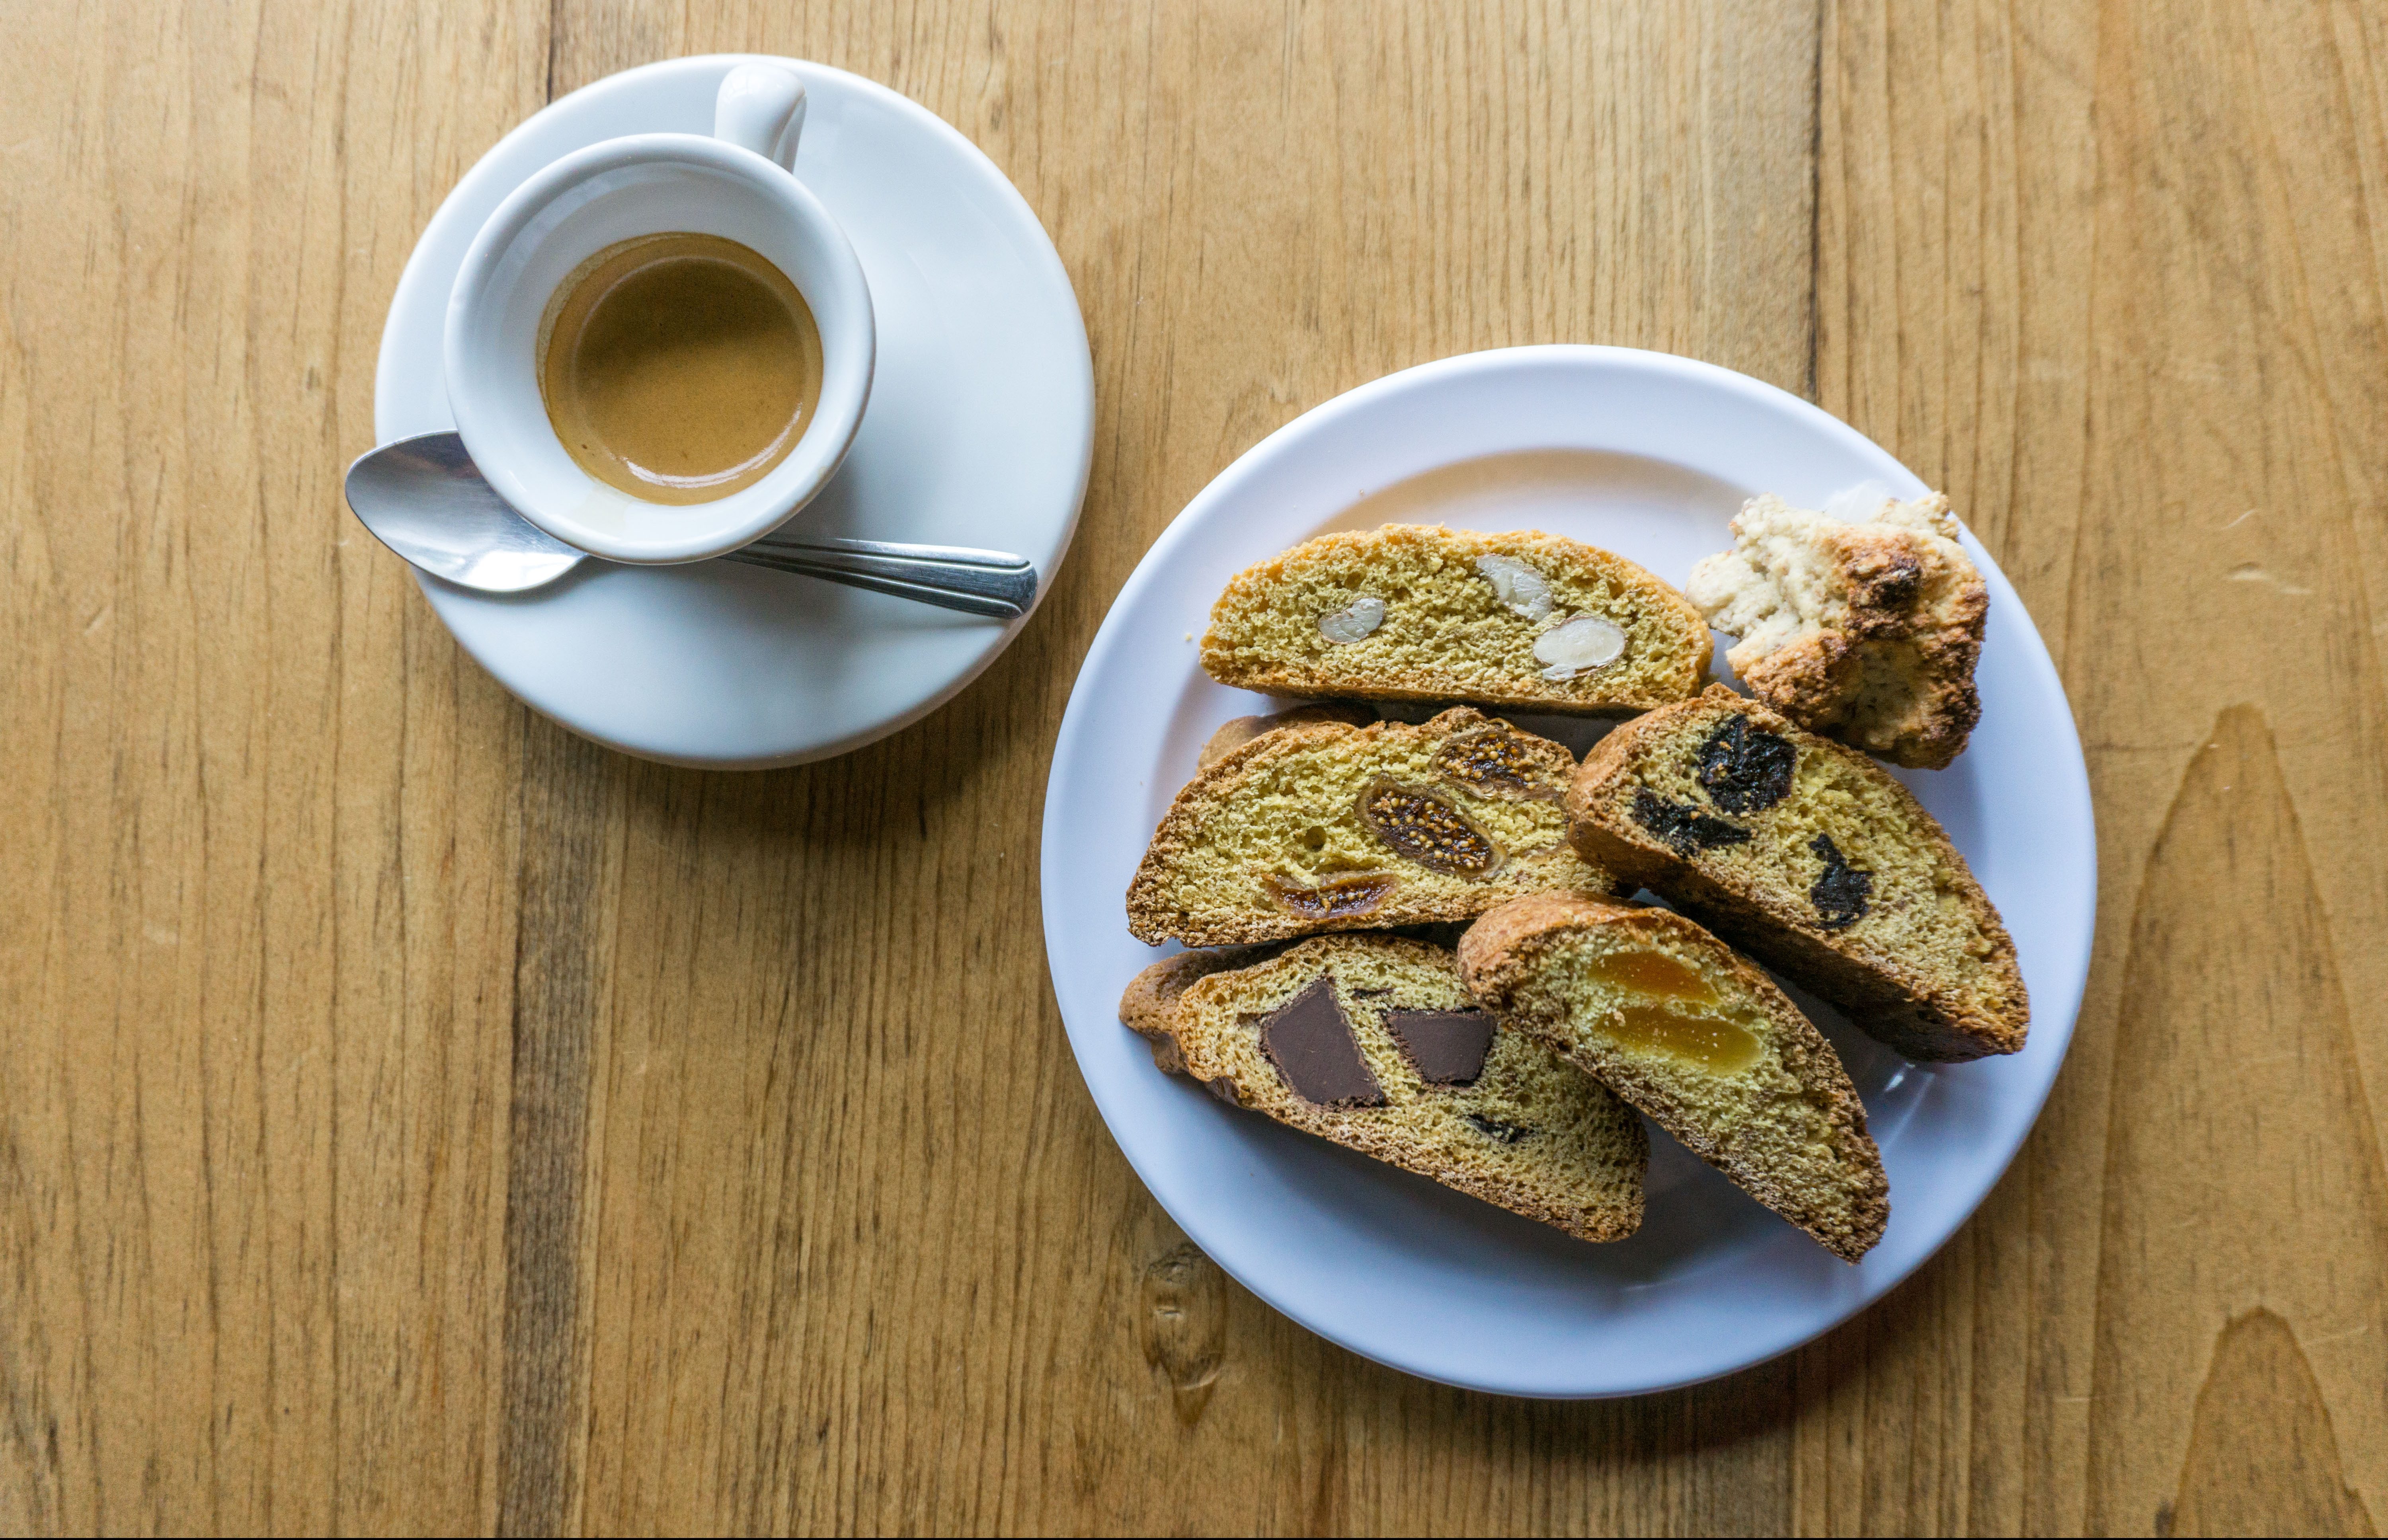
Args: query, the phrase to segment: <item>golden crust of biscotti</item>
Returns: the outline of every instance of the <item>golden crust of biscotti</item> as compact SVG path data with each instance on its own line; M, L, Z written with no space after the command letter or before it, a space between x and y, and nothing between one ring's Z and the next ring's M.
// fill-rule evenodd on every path
M1943 768L1962 750L1981 713L1975 676L1988 613L1988 587L1961 545L1946 496L1936 494L1909 505L1888 500L1870 521L1846 522L1791 507L1772 494L1752 499L1734 522L1736 549L1703 560L1690 580L1692 599L1720 629L1742 635L1727 660L1757 696L1799 726L1908 767Z
M1588 753L1568 793L1570 838L1584 857L1647 888L1747 953L1841 1008L1854 1024L1910 1059L1947 1062L2016 1052L2026 1041L2030 1008L2012 939L1959 852L1912 793L1864 754L1803 730L1764 706L1717 685L1696 701L1647 714L1612 731ZM1695 803L1682 767L1731 713L1796 746L1801 783L1785 801L1754 814ZM1879 887L1873 911L1897 916L1895 923L1832 929L1788 873L1812 847L1804 820L1828 817L1845 831L1835 842L1852 865L1864 865L1871 852L1895 848L1901 858L1886 870L1868 869ZM1656 781L1670 799L1752 832L1747 844L1683 852L1633 817L1635 794Z
M1193 984L1213 973L1249 966L1284 950L1281 946L1250 946L1188 951L1157 961L1140 971L1124 990L1118 1010L1122 1023L1148 1041L1157 1066L1167 1072L1183 1073L1185 1067L1167 1025L1180 997Z
M1373 710L1356 703L1326 701L1305 704L1275 713L1240 716L1225 723L1206 740L1198 759L1198 770L1206 769L1264 733L1290 727L1335 721L1354 726L1365 726L1378 719Z
M1692 922L1668 912L1563 894L1540 894L1514 901L1486 914L1465 935L1458 949L1463 979L1473 997L1511 1025L1542 1036L1749 1193L1848 1262L1855 1263L1881 1238L1889 1215L1887 1180L1855 1088L1831 1044L1768 977ZM1723 1076L1682 1067L1661 1072L1651 1056L1624 1052L1571 1013L1566 982L1552 961L1562 942L1602 929L1688 957L1724 991L1755 1003L1763 1015L1768 1037L1757 1062ZM1729 1120L1679 1089L1685 1076L1705 1077L1737 1115ZM1831 1152L1827 1162L1814 1157L1817 1147Z
M1159 1030L1173 1045L1162 1067L1190 1077L1230 1102L1588 1241L1617 1241L1633 1233L1642 1218L1647 1141L1639 1118L1606 1088L1541 1041L1498 1023L1480 1074L1467 1085L1427 1084L1381 1023L1382 1012L1397 1008L1471 1009L1451 950L1404 937L1364 932L1313 938L1232 968L1211 966L1216 954L1188 953L1145 970L1123 998L1122 1019L1138 1031ZM1318 1105L1294 1092L1260 1044L1263 1020L1321 978L1328 978L1362 1054L1388 1101L1383 1106Z
M1373 530L1321 536L1238 574L1216 601L1200 650L1203 668L1221 683L1278 696L1436 702L1462 701L1506 710L1561 714L1623 714L1690 697L1706 682L1712 643L1707 625L1683 595L1645 569L1609 551L1537 531L1490 533L1394 524ZM1613 663L1555 680L1533 649L1543 635L1574 617L1596 615L1623 630L1626 650ZM1549 590L1542 600L1506 599L1475 563L1487 557L1530 566ZM1316 623L1365 599L1384 604L1382 621L1360 640L1327 640Z
M1565 747L1467 708L1454 708L1423 724L1327 722L1280 727L1256 737L1200 771L1178 793L1148 848L1125 898L1131 932L1150 943L1175 939L1191 946L1251 944L1334 931L1466 922L1506 898L1549 888L1614 892L1615 879L1581 861L1568 842L1562 800L1575 760ZM1442 870L1400 852L1362 813L1360 803L1386 787L1404 797L1427 796L1459 816L1445 823L1462 839L1477 839L1497 858L1492 870L1476 877Z

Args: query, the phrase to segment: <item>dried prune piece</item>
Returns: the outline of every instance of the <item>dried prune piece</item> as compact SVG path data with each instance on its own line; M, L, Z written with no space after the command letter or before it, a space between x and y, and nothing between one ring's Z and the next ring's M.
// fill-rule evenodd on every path
M1434 793L1379 777L1363 790L1355 806L1362 822L1402 857L1439 872L1477 880L1491 876L1501 865L1501 853L1487 835L1453 802Z
M1264 884L1281 906L1302 918L1325 921L1365 913L1378 906L1399 885L1399 877L1387 874L1358 874L1328 879L1312 887L1299 887L1272 873L1264 876Z
M1545 743L1543 753L1535 752L1536 740L1527 739L1498 722L1451 737L1436 751L1431 762L1436 776L1482 794L1517 796L1556 802L1563 799L1563 789L1539 778L1557 769L1550 763L1556 756Z
M1790 790L1797 762L1797 749L1788 739L1760 728L1751 728L1745 716L1733 713L1707 739L1698 751L1696 778L1721 810L1736 814L1761 811L1781 801Z
M1820 833L1810 841L1810 850L1824 863L1823 872L1810 889L1810 898L1825 930L1839 930L1854 924L1866 914L1873 882L1872 873L1850 866L1829 836Z
M1470 1113L1463 1115L1464 1120L1486 1136L1505 1144L1515 1143L1531 1136L1536 1130L1526 1127L1505 1123L1479 1114Z
M1705 814L1693 806L1670 802L1645 789L1637 789L1632 812L1636 823L1663 840L1680 855L1688 857L1701 851L1748 842L1751 831Z

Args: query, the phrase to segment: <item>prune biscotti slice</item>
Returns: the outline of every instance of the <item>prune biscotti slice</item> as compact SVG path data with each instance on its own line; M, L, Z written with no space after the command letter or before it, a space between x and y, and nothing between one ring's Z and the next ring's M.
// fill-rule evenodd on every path
M1221 1098L1592 1242L1623 1239L1639 1226L1648 1145L1640 1119L1607 1090L1541 1040L1508 1028L1468 1000L1451 951L1405 938L1363 933L1310 939L1263 961L1222 971L1172 957L1141 974L1121 1004L1124 1021L1171 1044L1156 1060L1203 1083Z
M1515 901L1480 917L1459 944L1463 978L1472 997L1513 1029L1542 1037L1759 1199L1847 1261L1855 1263L1880 1239L1888 1218L1887 1181L1855 1089L1832 1046L1772 980L1696 924L1670 912L1548 893Z
M1321 536L1237 574L1215 603L1200 651L1205 671L1224 684L1281 696L1473 703L1549 714L1623 714L1690 698L1707 679L1711 642L1707 624L1683 596L1636 564L1596 548L1535 531L1490 534L1432 526L1388 525L1371 531Z
M2029 1003L2011 937L1962 857L1912 793L1864 754L1801 730L1763 706L1716 686L1696 701L1645 715L1613 731L1589 752L1568 795L1571 839L1582 855L1647 887L1741 949L1843 1009L1856 1025L1912 1060L1958 1061L2018 1051L2026 1041Z
M1732 523L1735 549L1703 560L1692 572L1687 596L1718 629L1739 637L1727 660L1756 695L1799 726L1910 767L1942 768L1962 751L1981 713L1974 676L1986 625L1988 591L1963 547L1946 496L1937 494L1908 503L1885 497L1866 519L1848 521L1793 507L1772 494L1751 499Z
M1130 929L1150 943L1174 939L1194 946L1256 943L1330 931L1464 922L1511 896L1551 889L1615 891L1614 878L1581 859L1569 844L1562 801L1575 762L1566 747L1460 707L1421 725L1320 723L1275 728L1218 758L1182 789L1151 840L1126 896Z

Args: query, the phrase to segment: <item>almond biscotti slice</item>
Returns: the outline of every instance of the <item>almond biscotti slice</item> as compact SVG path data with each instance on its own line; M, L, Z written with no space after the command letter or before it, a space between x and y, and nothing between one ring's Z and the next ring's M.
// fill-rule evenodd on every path
M1883 496L1866 518L1850 521L1796 508L1772 493L1751 499L1732 523L1735 549L1704 559L1692 572L1687 596L1718 629L1739 637L1727 661L1758 697L1800 726L1909 767L1942 768L1962 751L1981 713L1974 676L1986 626L1988 591L1964 549L1946 496L1937 494L1908 503Z
M1237 574L1215 603L1200 651L1205 671L1222 683L1279 696L1476 703L1545 713L1620 715L1690 698L1707 679L1711 643L1707 623L1681 594L1636 564L1597 548L1535 531L1488 534L1440 526L1396 525L1319 536Z
M1647 1140L1639 1118L1601 1084L1538 1039L1509 1029L1469 1001L1451 951L1393 936L1357 934L1311 939L1260 963L1223 970L1174 958L1156 964L1129 987L1122 1019L1172 1045L1157 1061L1202 1082L1222 1098L1592 1242L1625 1238L1641 1220Z
M1568 843L1563 799L1574 760L1564 746L1461 707L1421 725L1320 723L1275 728L1218 759L1184 787L1157 830L1126 895L1130 929L1150 943L1174 939L1196 947L1260 942L1331 931L1467 921L1506 898L1551 889L1615 891L1614 879L1581 859Z
M1853 1023L1911 1059L1955 1061L2018 1051L2026 1041L2029 1004L2012 939L1963 858L1912 793L1864 754L1800 730L1767 708L1716 686L1696 701L1645 715L1614 730L1587 754L1568 796L1573 842L1584 856L1649 888L1748 953L1842 1008Z
M1550 893L1511 902L1482 916L1462 939L1458 956L1471 997L1515 1028L1544 1038L1746 1190L1845 1260L1855 1264L1881 1237L1888 1218L1887 1180L1854 1087L1832 1046L1771 979L1695 923L1669 912Z

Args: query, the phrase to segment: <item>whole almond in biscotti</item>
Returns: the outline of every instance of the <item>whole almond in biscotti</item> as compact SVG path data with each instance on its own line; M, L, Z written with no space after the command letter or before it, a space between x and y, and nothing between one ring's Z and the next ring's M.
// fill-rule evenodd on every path
M1802 730L1767 708L1718 685L1696 701L1649 713L1616 728L1589 752L1568 794L1571 840L1585 858L1645 886L1779 973L1839 1006L1854 1024L1911 1059L1953 1061L2019 1051L2026 1040L2030 1007L2013 942L1994 907L1937 821L1901 784L1864 754Z
M1216 602L1200 652L1205 670L1221 683L1274 695L1476 704L1557 714L1623 714L1689 698L1706 682L1711 645L1708 626L1685 599L1654 574L1611 552L1542 532L1483 533L1434 526L1386 525L1372 531L1321 536L1237 574Z
M1549 889L1613 892L1614 878L1581 859L1569 843L1563 801L1575 761L1564 746L1460 707L1421 725L1317 723L1269 730L1210 764L1181 789L1153 837L1126 897L1131 930L1142 940L1205 946L1262 942L1333 931L1465 922L1507 898Z
M1909 767L1942 768L1962 751L1981 711L1974 676L1986 625L1988 588L1963 549L1945 495L1902 503L1885 495L1863 520L1849 521L1795 508L1772 494L1751 499L1733 522L1735 549L1704 559L1692 572L1687 596L1718 630L1739 637L1727 661L1758 697L1803 727Z
M1515 901L1481 916L1459 943L1462 976L1472 997L1508 1027L1543 1038L1747 1191L1845 1260L1855 1264L1880 1238L1888 1220L1887 1180L1856 1091L1831 1044L1771 979L1695 923L1669 912L1548 893Z
M1609 1091L1541 1039L1511 1029L1468 998L1449 949L1403 938L1364 933L1315 938L1256 961L1247 953L1220 961L1195 952L1155 964L1132 982L1120 1008L1124 1022L1155 1041L1156 1062L1201 1082L1225 1100L1592 1242L1623 1239L1641 1220L1647 1142L1640 1118Z

